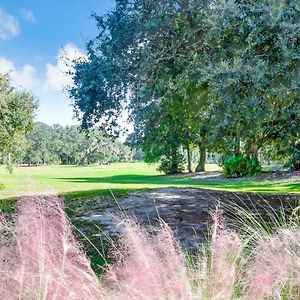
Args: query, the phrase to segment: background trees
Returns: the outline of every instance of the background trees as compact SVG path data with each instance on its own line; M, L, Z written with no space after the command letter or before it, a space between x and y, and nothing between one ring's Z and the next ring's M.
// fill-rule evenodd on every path
M242 159L247 166L257 160L259 152L287 159L294 168L300 169L299 156L299 71L300 21L299 4L297 0L264 1L174 0L117 0L115 10L104 16L95 16L100 34L87 45L88 60L77 62L74 74L74 86L70 88L70 95L73 99L75 110L86 128L98 123L103 124L104 131L115 133L118 129L116 121L122 110L127 109L135 126L136 143L141 144L147 161L161 161L165 173L175 173L182 170L182 152L190 153L191 148L198 147L200 155L197 171L203 170L207 151L220 153L224 160L235 161Z
M33 96L26 92L16 90L11 86L7 76L0 75L0 152L1 158L10 168L13 161L22 155L25 148L25 135L32 129L34 114L37 107L37 103Z
M114 141L110 138L104 136L102 131L97 128L92 129L87 132L82 132L78 126L68 126L64 127L59 125L50 126L39 122L35 124L34 128L27 136L27 149L25 155L18 162L33 165L63 164L67 165L71 164L84 165L96 163L102 164L106 164L114 162L122 162L131 161L133 153L130 148L117 141Z

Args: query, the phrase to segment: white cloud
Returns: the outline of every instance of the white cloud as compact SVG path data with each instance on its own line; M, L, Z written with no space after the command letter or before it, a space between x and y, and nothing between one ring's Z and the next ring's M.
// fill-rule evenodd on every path
M16 36L21 32L19 24L17 20L13 16L8 14L1 8L0 9L0 39L6 40L12 38Z
M65 125L74 124L79 123L73 119L73 109L67 94L62 92L63 88L71 84L72 84L72 78L66 73L72 69L74 59L86 59L86 55L73 44L68 44L59 50L54 64L49 63L45 65L45 73L41 72L32 65L28 64L18 66L12 61L0 56L0 73L4 74L8 73L14 86L24 88L33 93L39 100L39 107L37 116L37 120L45 122L49 124L59 123ZM39 61L39 57L33 59Z
M37 81L37 73L36 68L31 65L27 64L23 66L20 68L16 68L13 62L4 58L5 57L0 57L0 74L4 74L8 73L12 82L14 86L26 89L30 89L34 87L36 85Z
M35 17L33 11L24 9L22 10L21 11L22 15L25 20L32 23L35 23L36 19L35 21Z
M43 88L35 88L34 93L39 100L39 106L36 120L49 124L57 124L66 125L77 124L78 122L73 119L73 109L70 104L70 101L66 95L58 91L49 90L47 91Z
M14 70L15 68L13 62L10 61L5 59L6 58L0 57L0 72L1 74L5 74L10 72Z
M23 88L28 89L32 88L36 83L37 80L36 75L36 68L30 65L24 65L21 69L17 70L14 71L11 76L12 76L12 81L16 84Z
M72 85L72 77L68 74L72 69L75 60L82 59L86 59L86 55L75 45L70 43L65 45L62 49L60 49L56 58L57 60L56 64L47 63L46 68L47 68L45 88L56 91L62 91L66 87Z

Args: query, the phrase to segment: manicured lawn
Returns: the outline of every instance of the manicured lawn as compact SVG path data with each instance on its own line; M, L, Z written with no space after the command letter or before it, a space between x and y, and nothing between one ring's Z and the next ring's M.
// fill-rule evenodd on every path
M164 176L156 171L156 167L141 163L124 163L105 166L92 166L88 167L66 166L24 167L15 168L13 174L9 174L2 166L0 169L0 183L4 184L4 188L0 190L0 199L9 199L28 194L55 193L61 193L69 197L110 194L110 190L117 195L124 194L129 191L141 189L147 189L172 186L177 187L209 188L216 189L246 192L277 193L296 193L300 192L300 182L296 181L282 181L278 182L270 181L256 181L252 179L241 180L199 179L188 177L172 177ZM206 169L211 170L217 169L212 165L208 165Z

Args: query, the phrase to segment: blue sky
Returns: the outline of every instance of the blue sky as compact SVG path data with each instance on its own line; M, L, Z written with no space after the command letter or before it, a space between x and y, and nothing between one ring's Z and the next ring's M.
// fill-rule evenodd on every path
M29 0L25 1L15 0L1 0L0 5L0 73L9 72L12 81L15 86L29 90L39 98L40 107L36 119L50 124L59 123L64 125L77 123L72 118L72 108L66 94L62 90L64 85L70 84L70 79L64 75L65 67L64 62L60 57L62 52L71 58L84 56L85 43L96 34L95 22L90 16L92 11L102 15L114 7L114 0L44 0Z

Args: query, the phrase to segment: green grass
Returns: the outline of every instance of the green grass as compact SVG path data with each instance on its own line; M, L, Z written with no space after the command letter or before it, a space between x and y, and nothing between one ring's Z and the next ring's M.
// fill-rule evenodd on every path
M163 187L183 187L206 188L235 191L248 192L273 193L296 193L300 192L300 181L282 181L278 182L270 181L256 181L252 178L240 180L212 179L199 179L188 177L180 177L164 176L157 171L155 167L142 163L121 163L105 166L91 166L87 167L67 166L18 167L14 169L13 174L9 174L4 167L0 167L0 185L3 184L4 188L0 190L0 199L9 199L16 198L25 194L54 192L66 195L67 198L98 195L108 195L111 189L115 195L120 196L134 190L158 188ZM215 166L207 166L209 170L215 170Z

